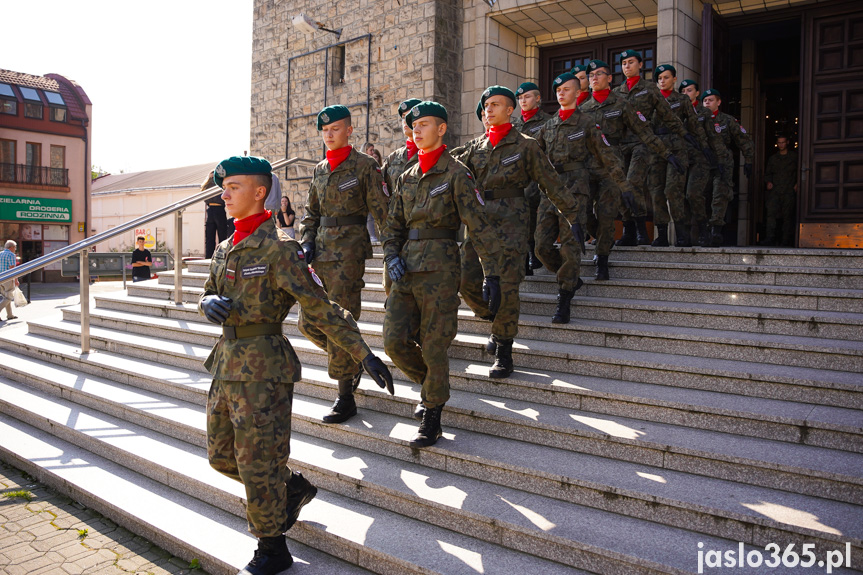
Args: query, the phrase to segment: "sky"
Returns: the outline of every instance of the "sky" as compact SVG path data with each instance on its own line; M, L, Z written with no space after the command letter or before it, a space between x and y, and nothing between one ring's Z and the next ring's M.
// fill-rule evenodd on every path
M92 102L92 165L112 174L187 166L210 162L214 165L227 156L240 155L249 149L249 135L253 0L150 0L142 3L117 0L30 0L2 3L2 33L0 37L0 68L35 75L58 73L80 84Z

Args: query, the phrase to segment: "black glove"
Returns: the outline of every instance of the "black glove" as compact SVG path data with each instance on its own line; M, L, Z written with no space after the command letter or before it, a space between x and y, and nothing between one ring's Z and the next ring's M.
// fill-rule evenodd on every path
M710 164L711 168L716 168L717 164L718 164L718 160L715 154L711 148L707 147L702 150L703 154Z
M388 275L393 282L399 281L404 275L406 271L404 260L400 256L394 255L390 255L385 258L385 263Z
M745 163L743 167L744 173L747 178L751 177L752 171L752 164L750 163Z
M585 236L581 223L577 222L571 225L571 231L577 243L580 247L582 254L586 254L585 241Z
M684 137L684 139L694 147L697 149L700 147L697 138L691 134L687 133Z
M386 388L391 395L394 395L393 379L390 371L380 358L371 353L363 359L362 363L365 370L380 388Z
M482 290L483 296L483 300L488 303L488 310L494 315L498 312L501 302L501 297L499 280L499 276L488 276L484 278Z
M680 174L684 174L686 170L685 170L683 166L673 153L668 155L667 160Z
M213 294L205 296L201 299L200 306L203 311L205 316L210 322L222 325L227 319L231 308L232 300L227 297Z
M315 243L305 243L300 245L303 250L304 258L307 265L311 265L313 260L315 256Z

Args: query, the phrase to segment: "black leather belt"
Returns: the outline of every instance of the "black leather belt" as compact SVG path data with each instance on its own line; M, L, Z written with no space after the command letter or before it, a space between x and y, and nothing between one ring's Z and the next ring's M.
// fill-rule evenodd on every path
M456 240L457 234L457 230L447 229L409 229L408 240L442 239L451 240Z
M367 221L367 216L348 216L344 217L320 217L320 227L337 227L349 225L365 225Z
M222 326L224 339L233 340L266 335L282 335L282 324L251 324L240 326Z
M578 162L561 163L557 163L553 164L555 169L558 174L561 174L583 168L584 167L583 162L578 161Z
M490 201L509 198L515 198L524 197L524 189L510 189L508 190L484 190L483 195L485 200Z

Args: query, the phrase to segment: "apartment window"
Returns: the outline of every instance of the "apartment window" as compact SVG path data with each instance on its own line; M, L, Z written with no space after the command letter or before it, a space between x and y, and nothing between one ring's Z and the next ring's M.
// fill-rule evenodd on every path
M12 89L11 85L4 83L0 83L0 113L4 114L17 115L17 98Z
M50 182L52 185L63 186L67 185L65 165L65 146L60 146L50 145L50 168Z
M36 143L26 142L26 166L25 170L27 183L41 183L41 173L40 169L41 163L41 143Z
M0 181L11 182L15 181L16 147L16 141L12 140L0 140Z
M48 101L49 107L49 120L57 122L66 122L67 112L66 104L60 93L45 91L44 93Z
M36 89L18 86L24 98L24 113L25 117L37 119L43 119L43 104Z

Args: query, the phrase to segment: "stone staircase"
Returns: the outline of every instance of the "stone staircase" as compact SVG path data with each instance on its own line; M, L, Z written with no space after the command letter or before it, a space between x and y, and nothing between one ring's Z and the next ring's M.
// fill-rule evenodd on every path
M551 325L557 284L544 270L522 284L522 322L513 352L517 371L505 381L487 378L490 359L482 353L490 325L460 309L459 333L450 350L452 397L443 414L444 438L433 448L414 450L406 443L418 425L411 417L420 389L396 369L396 396L390 397L365 377L358 393L359 416L340 426L320 423L337 391L326 373L326 355L300 336L293 313L283 327L305 367L295 390L291 463L321 489L289 534L297 573L469 573L614 574L698 572L699 553L750 551L774 543L800 554L811 543L818 561L834 550L844 554L834 573L862 572L863 550L863 252L732 248L714 250L625 248L613 251L610 282L587 281L575 298L571 325ZM201 365L221 331L198 315L195 306L207 274L207 262L193 262L184 273L184 305L172 303L173 275L128 286L127 292L98 295L91 313L91 354L79 354L80 308L68 307L60 317L30 322L27 332L0 333L0 456L181 556L198 559L211 573L233 573L249 559L255 542L245 529L242 486L212 471L206 462L205 407L210 378ZM368 262L360 330L371 347L382 356L383 289L381 253ZM721 570L750 573L810 572L781 565ZM592 278L592 262L587 257L582 274Z

